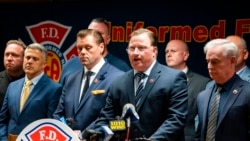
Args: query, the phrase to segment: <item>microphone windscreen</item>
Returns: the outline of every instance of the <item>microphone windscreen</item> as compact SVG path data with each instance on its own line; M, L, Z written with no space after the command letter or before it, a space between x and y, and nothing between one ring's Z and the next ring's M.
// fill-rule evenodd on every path
M139 120L139 116L135 109L134 105L130 103L124 105L122 114L121 118L125 119L129 117L130 117L131 121L133 122Z

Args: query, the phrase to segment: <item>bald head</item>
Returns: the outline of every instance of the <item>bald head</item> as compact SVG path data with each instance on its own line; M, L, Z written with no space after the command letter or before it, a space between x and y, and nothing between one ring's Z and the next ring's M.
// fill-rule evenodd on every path
M181 40L172 40L168 42L165 49L165 58L166 64L170 67L177 69L182 70L186 67L186 63L188 59L189 55L189 50L187 44Z
M231 41L237 46L238 50L238 54L236 66L236 72L240 71L243 67L245 67L249 52L248 53L246 41L241 37L236 35L230 35L225 38L229 40L230 41Z

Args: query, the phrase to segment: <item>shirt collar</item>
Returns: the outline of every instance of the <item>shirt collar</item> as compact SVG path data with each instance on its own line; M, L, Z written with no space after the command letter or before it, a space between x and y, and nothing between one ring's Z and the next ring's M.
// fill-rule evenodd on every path
M145 74L147 75L145 76L149 76L149 75L152 69L156 62L156 61L155 59L148 69L143 72ZM134 75L137 73L139 72L136 70L134 70Z
M35 77L31 79L31 80L34 86L35 85L36 85L41 78L44 73L43 71L42 73ZM25 76L25 83L28 79L27 76Z
M94 74L97 74L102 67L105 63L105 60L102 58L90 71L94 72ZM84 65L84 68L85 72L89 71Z

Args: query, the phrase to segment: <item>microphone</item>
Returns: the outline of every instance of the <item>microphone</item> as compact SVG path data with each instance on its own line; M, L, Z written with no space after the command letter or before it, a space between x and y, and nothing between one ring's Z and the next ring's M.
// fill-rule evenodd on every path
M99 140L99 138L103 136L103 133L92 129L87 129L83 132L82 137L82 139L93 140L94 139L95 140Z
M67 125L72 128L72 126L75 122L73 118L67 118L66 121Z
M121 118L124 119L131 118L129 119L133 122L139 120L139 116L135 109L134 105L130 103L128 103L124 105L122 114Z
M73 118L69 117L71 118L66 118L66 120L64 116L63 116L59 118L58 119L58 120L67 125L70 127L72 127L72 126L75 122Z
M123 108L122 116L120 116L124 119L126 119L127 123L127 130L126 137L125 141L129 141L130 131L130 127L131 121L134 122L138 120L139 120L139 116L136 111L134 105L130 103L126 104L125 104Z
M101 141L109 141L112 137L114 134L111 130L111 129L106 126L100 126L102 127L95 129L97 130L92 129L88 129L84 130L83 134L82 132L82 138L80 139L84 139L88 141L88 140L93 141L97 141L101 139L103 140Z

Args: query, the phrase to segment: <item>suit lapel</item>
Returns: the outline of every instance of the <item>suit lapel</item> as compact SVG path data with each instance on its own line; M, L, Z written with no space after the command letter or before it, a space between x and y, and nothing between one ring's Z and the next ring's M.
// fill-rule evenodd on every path
M90 85L86 92L86 93L82 99L77 109L78 110L84 105L91 96L91 91L96 89L102 82L105 78L107 73L109 72L107 72L108 68L107 70L108 65L109 64L105 63L97 74L95 78L94 78L92 83Z
M237 79L231 89L230 90L228 94L228 97L225 103L225 107L223 107L223 109L220 114L218 121L217 129L219 127L222 121L226 115L233 104L240 94L240 93L242 90L242 84L240 82L236 82L237 81L240 79Z
M200 100L202 101L200 102L204 104L204 108L202 112L204 112L201 114L205 116L201 117L203 118L202 121L203 121L202 125L207 125L208 117L207 113L208 114L209 107L208 109L210 98L212 94L213 87L211 87L215 85L216 84L212 84L211 86L210 84L211 88L207 88L206 90L206 94L205 92L204 97L201 98L204 100ZM205 131L207 129L202 129ZM206 128L206 126L202 126L205 127Z
M137 108L138 110L139 111L142 104L146 99L146 98L149 94L152 88L157 82L158 78L160 77L161 71L161 70L157 62L156 62L155 66L153 68L150 73L150 75L149 75L146 83L144 88L142 92L141 102L139 104Z
M125 83L126 84L125 88L126 86L126 92L128 96L128 101L133 102L133 105L135 105L135 94L134 79L134 72L135 71L131 70L130 71L128 74L128 76Z
M74 105L74 110L76 114L77 111L80 103L79 102L81 89L83 74L84 76L84 69L81 70L83 71L79 71L75 78L74 77L75 81L72 81L75 83L76 89L73 90L75 91L71 94L74 94L72 99L74 102L73 101Z
M187 86L189 87L190 84L192 80L193 74L192 72L188 70L187 74L186 72L187 80Z
M37 95L40 93L41 93L41 92L45 87L46 82L47 84L47 80L45 75L43 75L36 85L35 85L28 98L25 104L24 105L23 110L25 110L25 108L28 104L29 106L29 104L36 96Z
M16 87L16 92L14 97L15 99L15 105L14 105L16 109L16 111L17 113L15 114L19 115L20 113L20 101L21 97L22 89L24 85L24 78L22 78L22 80L18 82L17 86Z

